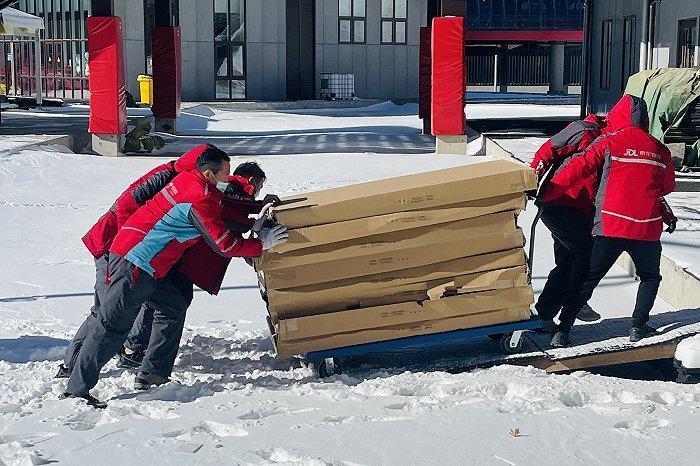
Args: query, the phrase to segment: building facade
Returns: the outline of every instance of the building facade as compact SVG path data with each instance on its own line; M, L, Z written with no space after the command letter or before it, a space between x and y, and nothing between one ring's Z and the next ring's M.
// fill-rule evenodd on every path
M590 71L588 77L588 110L605 114L623 94L629 76L643 69L671 67L700 67L700 1L676 0L653 1L645 0L588 0L592 6L588 44L590 55Z
M467 82L472 90L568 92L580 82L583 0L114 0L114 14L122 18L127 89L138 99L138 74L152 74L150 35L154 22L154 1L174 2L173 19L182 29L182 99L186 101L247 100L279 101L320 98L321 73L353 73L356 97L374 99L416 99L418 95L419 28L430 24L433 17L441 15L466 16ZM91 0L19 0L18 8L45 18L47 27L43 34L43 71L45 95L69 100L87 100L89 96L85 20L91 13ZM0 40L0 93L31 95L33 90L33 44L16 39Z

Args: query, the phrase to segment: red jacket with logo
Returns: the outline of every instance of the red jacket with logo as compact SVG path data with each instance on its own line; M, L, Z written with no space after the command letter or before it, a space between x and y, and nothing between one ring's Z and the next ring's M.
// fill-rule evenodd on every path
M573 158L567 166L552 179L551 183L563 190L575 185L579 180L592 178L600 181L596 196L593 235L627 238L636 240L659 241L662 231L665 212L662 197L675 189L675 173L669 150L659 141L648 133L648 116L645 101L626 94L611 110L607 118L608 127L604 136L581 156Z
M114 239L109 252L120 255L155 278L163 278L184 255L187 250L202 238L212 250L225 257L259 257L262 251L262 242L258 239L244 239L240 232L229 229L223 218L222 193L210 185L199 171L194 170L179 174L157 194L128 219Z
M604 119L593 114L589 114L585 119L573 122L542 145L536 153L531 165L537 172L540 178L551 168L550 173L542 182L538 200L549 204L575 208L588 216L592 215L595 191L597 186L596 179L582 179L577 183L563 189L558 185L549 183L551 179L569 163L571 159L583 153L602 133L605 123Z
M91 228L82 239L86 247L96 259L107 254L114 238L121 227L129 218L136 211L156 194L179 173L195 169L197 157L210 145L202 144L182 155L178 160L165 163L156 167L135 181L120 195L112 206Z

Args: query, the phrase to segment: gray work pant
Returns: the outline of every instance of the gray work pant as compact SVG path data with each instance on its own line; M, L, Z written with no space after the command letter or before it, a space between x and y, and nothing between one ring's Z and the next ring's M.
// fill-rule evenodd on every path
M170 376L181 337L185 319L186 309L181 308L184 303L188 306L192 298L192 284L179 274L175 282L184 301L175 294L175 301L172 296L157 296L142 307L126 341L125 346L135 351L144 352L148 349L151 337L154 318L158 330L154 343L154 348L146 362L147 369L141 369L147 372L154 373L166 377ZM82 324L66 350L64 357L65 368L72 369L88 330L90 320L96 318L100 303L104 298L107 288L106 277L109 257L105 255L95 260L96 274L94 301L91 313ZM154 359L154 355L162 354L164 351L167 355L164 361ZM168 351L157 350L162 344L166 347ZM171 348L175 347L174 356ZM167 327L164 331L161 327Z
M126 339L144 303L150 300L167 303L168 309L171 313L185 312L191 300L192 294L192 286L190 282L174 272L160 279L155 279L122 257L111 253L109 259L109 282L95 313L91 313L84 325L84 338L76 356L66 390L71 394L83 395L96 385L101 368L117 353ZM154 366L158 364L172 367L178 349L175 345L151 344L172 340L170 336L175 326L168 326L167 318L157 325L155 319L144 364L150 361L147 366L141 366L144 371L154 370Z

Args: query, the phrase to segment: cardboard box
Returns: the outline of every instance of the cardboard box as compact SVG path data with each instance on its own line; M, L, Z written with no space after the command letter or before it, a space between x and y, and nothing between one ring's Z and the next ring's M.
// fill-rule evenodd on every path
M492 198L473 200L459 207L447 208L396 213L289 230L289 241L276 247L274 252L281 254L302 249L315 248L321 245L363 239L367 242L372 242L377 235L384 235L393 232L462 220L500 212L524 210L526 203L526 197L521 193L515 193Z
M443 242L434 242L430 241L407 248L399 242L397 247L377 252L373 250L363 250L361 246L348 248L356 255L346 255L340 250L335 258L331 252L323 261L297 266L263 270L266 290L284 289L394 271L438 263L469 256L512 249L523 245L524 238L521 230L508 231L504 226L505 231L501 230L488 235L463 239L461 234L457 238Z
M281 340L277 335L276 342L277 355L282 357L309 353L315 351L389 340L413 336L430 334L526 320L530 318L530 307L519 307L508 309L496 310L463 316L377 328L361 330L359 331L298 340Z
M284 254L270 251L262 253L258 265L259 269L266 272L271 270L296 267L312 264L316 265L331 261L353 258L360 256L380 254L388 254L417 247L448 243L473 238L480 238L504 232L512 233L517 228L514 212L503 212L470 219L393 232L369 238L360 238L341 243L321 245L310 249L291 251Z
M375 285L363 283L337 289L330 288L319 292L303 291L298 292L272 291L268 295L268 310L273 322L283 319L336 312L344 310L431 299L437 299L445 293L467 293L490 290L503 289L527 285L526 266L520 265L515 267L452 277L386 286L381 283ZM515 260L524 260L524 254L513 254Z
M393 213L438 208L468 201L524 192L538 188L535 172L519 163L503 160L471 164L452 168L359 184L305 194L307 201L278 207L274 211L277 220L291 229L338 222Z
M276 331L279 340L295 340L342 333L355 332L360 330L399 325L476 314L488 311L529 306L534 301L532 288L527 286L504 289L483 291L421 302L409 302L302 317L279 320Z

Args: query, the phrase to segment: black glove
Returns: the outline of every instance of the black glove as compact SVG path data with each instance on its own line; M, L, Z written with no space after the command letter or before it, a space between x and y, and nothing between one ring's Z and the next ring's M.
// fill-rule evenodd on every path
M673 220L668 224L668 228L665 231L669 233L673 233L676 229L677 224L677 220Z
M276 195L271 194L267 194L263 199L261 202L264 205L271 203L274 206L278 205L281 201L281 199Z

